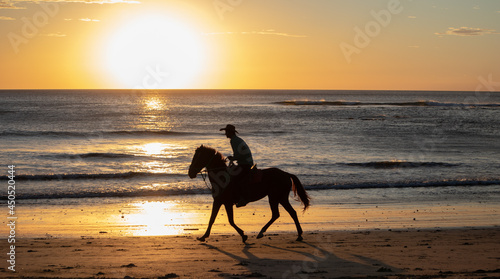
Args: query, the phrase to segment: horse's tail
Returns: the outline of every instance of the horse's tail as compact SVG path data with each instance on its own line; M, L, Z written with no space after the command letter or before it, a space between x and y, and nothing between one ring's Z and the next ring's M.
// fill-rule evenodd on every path
M291 174L290 173L290 177L292 181L292 189L294 193L294 196L299 196L301 202L304 206L304 211L309 207L310 203L310 198L306 192L305 189L299 179L295 175Z

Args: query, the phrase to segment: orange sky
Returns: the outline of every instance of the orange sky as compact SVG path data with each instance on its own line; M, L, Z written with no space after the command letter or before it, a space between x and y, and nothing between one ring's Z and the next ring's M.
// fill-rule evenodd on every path
M480 77L491 76L493 81L500 81L500 1L492 0L473 1L459 0L412 1L404 0L343 1L323 0L300 1L278 0L274 1L256 0L145 1L125 0L72 0L56 2L3 1L0 5L0 51L0 89L146 88L274 89L459 90L476 90Z

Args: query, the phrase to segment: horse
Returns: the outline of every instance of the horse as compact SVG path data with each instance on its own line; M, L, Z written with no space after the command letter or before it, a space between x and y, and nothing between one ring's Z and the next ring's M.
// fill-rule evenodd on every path
M242 238L244 244L248 238L240 228L234 223L233 206L235 202L233 192L235 190L233 186L228 187L231 175L229 174L236 169L227 166L225 157L215 149L202 145L195 151L188 173L189 177L193 180L203 169L207 170L209 180L212 186L211 190L213 198L213 202L211 215L207 229L204 235L196 239L203 241L210 236L211 229L221 206L225 206L226 211L230 225L235 229ZM256 201L268 196L272 214L271 220L262 228L256 239L262 238L267 230L279 217L279 204L281 204L290 215L295 223L298 235L296 241L303 241L302 235L303 231L301 227L296 213L289 201L289 193L293 189L294 195L299 197L300 201L304 206L304 211L310 206L310 198L298 178L294 175L281 170L277 168L262 169L262 177L260 182L249 185L251 189L246 195L250 202Z

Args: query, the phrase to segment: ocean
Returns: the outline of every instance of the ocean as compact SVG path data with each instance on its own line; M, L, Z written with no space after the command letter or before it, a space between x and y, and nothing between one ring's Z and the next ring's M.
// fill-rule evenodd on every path
M53 204L87 202L102 199L130 197L184 197L192 195L206 195L206 199L211 199L210 192L201 178L189 179L187 173L195 149L203 144L217 149L227 156L232 154L228 140L219 129L229 124L235 125L240 135L248 144L259 168L276 167L297 175L307 189L318 196L330 189L323 202L340 203L357 202L361 200L408 201L435 199L499 200L500 190L500 94L493 92L338 91L318 90L155 90L147 91L125 90L2 90L0 94L0 160L5 168L0 177L5 183L8 179L8 165L15 165L16 201L26 204L35 203ZM0 193L3 204L7 201L7 190Z

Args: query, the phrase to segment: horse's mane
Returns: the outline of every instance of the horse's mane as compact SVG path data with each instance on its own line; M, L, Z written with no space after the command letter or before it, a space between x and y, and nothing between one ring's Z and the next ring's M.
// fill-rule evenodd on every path
M219 153L216 149L208 146L202 145L199 147L198 147L196 151L202 151L214 153Z
M225 160L225 157L222 155L223 154L214 148L208 146L202 145L195 151L201 151L208 152L210 154L214 154L218 155L219 158L220 156L220 160Z

